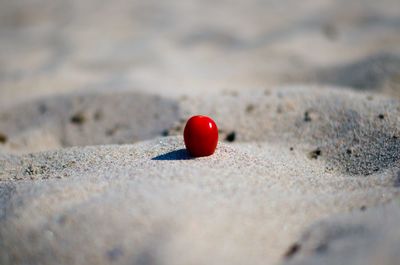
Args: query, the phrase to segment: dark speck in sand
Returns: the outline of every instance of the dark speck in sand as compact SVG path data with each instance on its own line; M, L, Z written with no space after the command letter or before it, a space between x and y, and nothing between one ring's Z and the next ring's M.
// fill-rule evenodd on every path
M255 107L253 104L249 104L248 106L247 104L246 111L248 113L254 112L252 111L256 108Z
M77 112L79 113L74 114L70 119L71 122L75 124L79 124L77 125L83 124L86 120L86 119L83 113L81 112Z
M385 118L384 114L379 114L378 117L379 119L383 120Z
M322 153L320 149L318 148L319 149L314 150L309 153L309 158L314 159L318 159L318 158Z
M230 142L234 142L236 138L236 133L233 131L228 134L227 135L225 139L226 141Z
M365 211L366 209L366 205L365 207L364 205L360 207L361 212L362 211Z
M162 131L161 134L161 135L165 137L169 135L169 130L166 129Z
M6 143L8 138L7 137L6 135L0 132L0 144L2 144Z
M290 258L299 251L301 247L300 244L296 243L292 245L287 251L284 256L287 258Z
M307 110L304 114L304 121L307 122L311 122L312 120L308 111Z

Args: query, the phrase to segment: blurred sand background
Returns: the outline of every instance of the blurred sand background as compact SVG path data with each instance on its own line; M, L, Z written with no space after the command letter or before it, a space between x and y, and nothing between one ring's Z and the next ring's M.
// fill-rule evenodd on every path
M100 1L0 0L0 264L7 264L325 264L399 264L400 238L397 227L400 220L400 2L395 0L217 1ZM187 117L199 113L212 116L220 127L220 144L215 156L191 160L185 152L181 134Z

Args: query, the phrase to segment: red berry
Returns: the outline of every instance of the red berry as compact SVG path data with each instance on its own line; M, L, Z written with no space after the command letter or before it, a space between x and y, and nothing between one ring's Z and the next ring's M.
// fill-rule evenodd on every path
M218 142L218 129L215 123L210 117L204 116L199 115L191 117L187 122L184 131L184 140L186 148L190 155L195 157L208 156L213 154L217 146Z

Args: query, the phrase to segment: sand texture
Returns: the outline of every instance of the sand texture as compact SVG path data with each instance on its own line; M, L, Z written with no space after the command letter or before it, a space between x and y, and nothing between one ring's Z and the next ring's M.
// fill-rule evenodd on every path
M400 220L399 201L398 202L372 209L362 208L363 212L359 212L332 217L328 220L321 221L315 224L305 232L300 241L292 246L286 258L288 261L283 264L305 264L309 265L318 264L372 264L383 264L394 265L399 263L400 239L399 229L397 227Z
M398 265L400 258L400 75L400 11L398 0L345 0L224 1L100 1L0 0L0 264L35 265L106 265L215 265L269 264L294 265ZM182 137L186 120L197 113L212 116L219 128L219 144L214 156L193 159L186 152Z

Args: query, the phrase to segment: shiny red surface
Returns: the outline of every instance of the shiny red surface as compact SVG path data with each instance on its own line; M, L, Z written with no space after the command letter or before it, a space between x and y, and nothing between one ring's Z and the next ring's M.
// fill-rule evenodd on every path
M197 157L208 156L214 153L218 143L218 130L217 126L214 121L210 118L206 116L199 115L191 117L187 122L184 131L184 140L187 150L191 156Z

